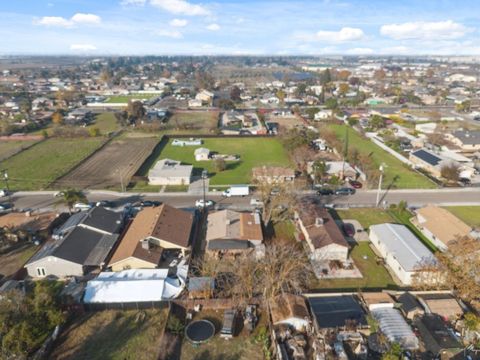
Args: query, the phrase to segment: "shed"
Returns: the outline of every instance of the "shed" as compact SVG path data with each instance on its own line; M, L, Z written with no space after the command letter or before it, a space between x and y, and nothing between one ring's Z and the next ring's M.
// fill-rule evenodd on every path
M397 301L401 304L400 308L403 313L405 317L411 320L417 316L422 316L424 313L424 309L414 295L409 292L405 292L397 297Z
M210 160L210 150L206 148L202 147L198 148L194 151L195 160L198 161L206 161Z

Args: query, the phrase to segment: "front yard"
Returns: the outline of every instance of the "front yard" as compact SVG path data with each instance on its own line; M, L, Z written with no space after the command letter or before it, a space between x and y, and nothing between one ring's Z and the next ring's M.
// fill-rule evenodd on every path
M446 207L447 210L470 226L475 227L480 227L480 206L452 206L450 207Z
M93 360L97 359L124 360L156 360L161 349L159 347L167 316L167 309L153 309L142 311L133 310L123 311L109 310L94 312L89 312L77 318L62 332L52 353L48 358L57 360L66 359L84 359Z
M277 139L271 138L210 138L204 140L202 146L172 146L173 139L166 145L152 164L161 159L167 158L180 161L184 164L192 164L194 167L194 174L200 174L203 169L208 169L210 180L210 185L248 184L251 180L251 171L253 167L266 165L279 166L291 166L290 161L286 152L282 145ZM200 147L208 148L212 152L216 152L220 154L236 155L240 156L240 161L227 161L227 169L221 172L216 172L214 161L195 161L194 150ZM147 172L141 175L148 175L148 170Z

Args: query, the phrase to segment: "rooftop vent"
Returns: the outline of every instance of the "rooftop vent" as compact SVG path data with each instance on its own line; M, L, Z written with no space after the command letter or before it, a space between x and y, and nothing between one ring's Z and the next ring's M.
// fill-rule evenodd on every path
M143 249L148 250L150 250L150 243L148 239L143 239L145 240L141 240L141 244Z
M318 227L323 226L324 222L323 218L317 217L315 220L315 226Z

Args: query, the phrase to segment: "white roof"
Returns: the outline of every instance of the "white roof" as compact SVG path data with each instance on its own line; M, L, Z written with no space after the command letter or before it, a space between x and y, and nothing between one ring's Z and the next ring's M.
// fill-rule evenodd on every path
M391 308L379 308L371 310L372 315L378 322L380 328L390 342L395 342L400 344L403 349L408 349L413 350L418 348L419 346L418 340L412 330L398 310Z
M148 176L151 177L190 177L193 169L193 165L182 165L179 161L168 159L162 159L157 162L154 167L150 169Z
M202 148L197 148L194 152L195 155L204 154L202 153L209 154L210 152L210 150L206 148L200 147Z
M187 265L182 261L177 268L177 278L168 277L168 269L138 269L126 270L118 272L103 272L99 274L97 278L87 282L84 298L84 303L112 303L137 302L160 301L176 298L183 290L185 286L185 277Z
M435 260L434 256L420 241L406 226L397 224L384 223L386 224L370 225L370 231L375 233L386 248L389 253L393 254L405 271L413 271L417 269L418 264L425 261L430 262Z

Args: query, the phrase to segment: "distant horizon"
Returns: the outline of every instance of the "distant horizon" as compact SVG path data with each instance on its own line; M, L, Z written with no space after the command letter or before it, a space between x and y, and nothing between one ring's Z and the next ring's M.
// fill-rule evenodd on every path
M43 56L81 55L102 56L147 56L152 54L160 56L227 56L236 55L259 56L347 56L351 55L396 56L480 56L480 3L472 0L423 0L405 0L400 3L383 0L300 0L296 1L252 0L87 0L80 1L64 0L23 0L3 2L0 8L0 48L3 54L22 56L36 55Z

